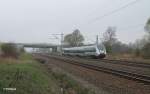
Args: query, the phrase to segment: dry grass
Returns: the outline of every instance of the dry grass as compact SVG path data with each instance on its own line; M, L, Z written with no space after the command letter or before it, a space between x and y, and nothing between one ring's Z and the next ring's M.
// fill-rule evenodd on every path
M143 62L150 63L150 59L143 59L142 57L138 57L134 55L130 54L108 54L106 58L107 59L119 60L123 60L132 61Z

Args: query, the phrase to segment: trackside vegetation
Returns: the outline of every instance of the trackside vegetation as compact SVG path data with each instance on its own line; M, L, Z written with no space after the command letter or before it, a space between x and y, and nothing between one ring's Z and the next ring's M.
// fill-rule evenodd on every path
M69 77L65 74L64 73L52 72L52 77L53 75L54 79L58 80L56 81L59 82L59 87L60 85L62 92L61 90L62 94L96 94L92 89L86 88L83 87L74 80Z
M23 60L5 59L1 59L0 62L0 94L60 94L59 86L58 86L52 78L46 71L43 67L40 66L40 64L33 60ZM14 91L4 90L4 88L16 88L16 90Z
M18 58L19 54L19 52L16 46L8 43L4 43L0 45L1 52L1 56L5 57L9 57Z
M26 53L22 53L19 57L18 59L10 58L0 58L0 94L96 94L89 89L87 89L78 84L77 82L66 75L61 73L56 73L52 71L48 71L48 69L42 64L37 61L34 60L31 55ZM17 90L11 90L13 91L7 90L4 88L14 88Z

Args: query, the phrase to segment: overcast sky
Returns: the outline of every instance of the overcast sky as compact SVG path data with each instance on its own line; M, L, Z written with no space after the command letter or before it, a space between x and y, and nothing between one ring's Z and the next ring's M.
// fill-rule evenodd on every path
M53 38L51 34L59 34L62 32L65 34L71 33L74 29L79 29L84 36L85 36L86 42L93 42L95 41L95 37L97 34L101 37L103 36L102 35L106 30L108 26L116 26L117 28L117 38L121 41L125 43L134 42L135 40L140 38L145 34L144 29L144 25L149 17L150 17L150 0L141 0L134 4L122 10L111 15L107 16L102 19L100 19L94 20L98 17L100 17L129 3L134 1L136 0L0 0L0 41L10 42L33 43L58 43L59 41L60 40L50 39Z

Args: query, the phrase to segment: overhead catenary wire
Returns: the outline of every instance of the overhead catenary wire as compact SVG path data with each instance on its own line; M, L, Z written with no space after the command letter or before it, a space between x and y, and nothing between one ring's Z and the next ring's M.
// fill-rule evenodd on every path
M137 3L142 0L135 0L133 1L128 3L123 6L120 7L116 9L104 14L104 15L97 17L94 19L88 22L88 24L89 24L102 19L113 14L121 11L126 8L128 8L128 7ZM137 24L137 25L125 27L125 28L118 29L119 31L132 29L140 27L144 25L145 24ZM95 41L88 38L87 40L89 40L93 42Z
M94 19L89 21L87 24L90 24L103 19L106 17L111 16L111 15L121 11L126 8L130 7L130 6L135 4L139 2L140 1L142 0L135 0L133 1L128 3L123 6L120 7L116 9L106 13L104 15L97 17ZM143 26L145 24L141 23L143 24L136 24L131 26L123 27L122 29L122 27L117 30L121 31L128 30L138 28ZM90 41L92 40L90 39L89 39ZM93 39L92 42L94 42Z
M88 22L89 23L93 23L94 22L102 19L115 13L119 12L128 7L134 4L135 4L141 0L136 0L134 1L129 3L121 7L111 11L101 16L97 17L94 19Z

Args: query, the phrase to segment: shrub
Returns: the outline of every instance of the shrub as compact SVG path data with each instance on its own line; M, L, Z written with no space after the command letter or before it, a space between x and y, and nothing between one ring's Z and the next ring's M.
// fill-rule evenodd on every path
M144 46L142 49L141 53L144 58L150 58L150 43L148 43L145 45Z
M138 48L136 48L134 52L135 54L135 56L140 56L141 52L142 51Z
M14 45L6 43L5 43L1 45L2 56L7 57L12 57L17 58L19 54L17 47Z

